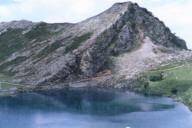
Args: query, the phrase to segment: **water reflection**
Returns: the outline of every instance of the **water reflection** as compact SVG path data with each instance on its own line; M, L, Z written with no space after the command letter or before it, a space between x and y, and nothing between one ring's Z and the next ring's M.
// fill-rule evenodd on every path
M172 100L166 100L166 103L164 98L160 98L159 96L146 96L128 91L119 90L119 91L112 90L98 89L62 89L64 90L45 91L21 94L15 97L8 97L0 99L0 107L5 106L14 109L19 109L17 108L24 109L50 111L68 111L77 113L103 115L116 115L133 112L146 111L144 112L151 111L160 111L160 110L173 108L175 106Z
M127 127L136 128L192 128L192 115L190 111L183 105L179 103L173 101L172 99L158 96L141 94L142 93L136 93L125 90L101 89L87 89L68 89L48 91L43 91L27 93L24 93L14 97L6 97L0 98L0 128L123 128Z

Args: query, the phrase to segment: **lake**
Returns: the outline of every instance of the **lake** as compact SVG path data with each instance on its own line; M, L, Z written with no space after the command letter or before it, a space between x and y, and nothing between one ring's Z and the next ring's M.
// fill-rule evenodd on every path
M103 89L94 88L90 89L84 88L79 89L66 89L47 91L31 92L19 94L16 96L8 97L4 97L0 98L0 128L124 128L128 127L133 128L192 128L192 114L186 106L180 103L174 101L170 98L165 97L146 94L132 92L127 90Z

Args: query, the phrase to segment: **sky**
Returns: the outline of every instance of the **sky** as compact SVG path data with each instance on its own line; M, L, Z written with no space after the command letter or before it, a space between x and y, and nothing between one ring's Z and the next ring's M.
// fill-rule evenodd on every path
M104 11L110 7L115 3L120 2L125 2L130 0L0 0L0 22L7 22L15 20L29 20L35 22L43 21L50 23L61 23L65 22L76 23L98 14ZM141 7L145 7L150 11L157 17L164 22L166 26L168 26L171 30L175 34L186 41L189 48L192 49L192 41L191 37L192 31L192 0L132 0L130 1L138 3Z

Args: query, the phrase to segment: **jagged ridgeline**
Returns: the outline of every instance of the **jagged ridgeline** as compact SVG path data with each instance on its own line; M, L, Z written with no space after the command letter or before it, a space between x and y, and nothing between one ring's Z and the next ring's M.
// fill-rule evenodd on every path
M14 77L20 81L30 85L45 85L50 84L54 85L71 81L93 77L106 70L112 70L111 57L117 57L123 54L137 50L143 45L145 37L148 37L152 42L155 45L161 46L166 49L178 50L187 49L185 41L177 37L171 33L170 29L165 26L164 23L157 18L153 16L153 14L146 9L140 7L136 4L129 2L124 3L119 3L115 4L110 8L104 12L96 16L76 24L65 23L55 24L50 24L42 22L36 23L25 21L15 21L7 23L0 23L0 72L6 75Z

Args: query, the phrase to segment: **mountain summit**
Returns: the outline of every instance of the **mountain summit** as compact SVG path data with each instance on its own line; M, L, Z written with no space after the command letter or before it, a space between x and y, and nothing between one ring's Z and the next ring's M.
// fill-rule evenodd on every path
M75 82L79 82L83 80L105 80L113 77L118 78L123 78L127 80L134 78L134 76L142 72L154 68L156 65L168 60L177 59L181 57L186 58L189 56L186 45L185 41L174 35L168 27L150 12L147 9L139 7L136 3L128 2L115 4L110 8L104 12L98 15L76 24L65 23L53 24L44 23L44 22L35 23L28 21L15 21L7 23L0 23L0 72L14 78L14 80L24 83L31 86L64 85Z

